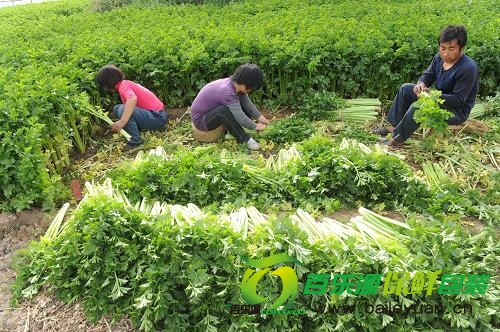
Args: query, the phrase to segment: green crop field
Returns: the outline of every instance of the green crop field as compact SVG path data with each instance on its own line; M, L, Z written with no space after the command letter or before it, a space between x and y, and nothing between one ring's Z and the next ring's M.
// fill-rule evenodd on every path
M73 0L0 8L0 212L17 212L38 207L53 215L63 208L44 236L18 255L12 303L18 305L46 290L66 302L79 302L90 320L126 317L138 330L153 331L490 331L500 328L498 273L500 246L497 241L500 216L500 133L499 52L500 10L497 1L290 0L192 1L142 0ZM447 24L465 24L468 32L467 54L477 62L480 72L479 96L472 117L482 125L453 132L423 114L423 125L401 149L390 150L369 130L380 123L401 83L416 81L438 51L437 34ZM205 83L230 75L245 61L258 64L264 72L264 87L250 96L272 121L268 129L255 136L263 149L250 153L228 137L207 145L193 141L187 108ZM99 68L110 63L118 65L128 78L151 89L165 104L172 117L166 129L146 134L143 150L123 152L124 137L113 135L95 113L109 113L119 98L98 88L95 77ZM247 313L257 303L267 310L289 290L295 314ZM72 179L83 183L83 200L76 202L70 190ZM290 259L264 266L258 260L285 255ZM355 108L358 98L369 99L372 105ZM388 309L399 303L401 312ZM481 227L471 231L471 222Z

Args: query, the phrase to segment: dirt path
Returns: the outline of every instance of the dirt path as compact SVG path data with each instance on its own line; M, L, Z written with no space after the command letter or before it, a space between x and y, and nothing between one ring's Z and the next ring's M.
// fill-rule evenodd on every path
M12 258L18 249L25 247L30 241L39 237L48 226L49 217L46 217L40 210L31 210L15 214L10 214L4 213L0 214L0 331L17 331L15 323L12 319L12 314L10 308L11 286L15 278L15 273L10 267Z

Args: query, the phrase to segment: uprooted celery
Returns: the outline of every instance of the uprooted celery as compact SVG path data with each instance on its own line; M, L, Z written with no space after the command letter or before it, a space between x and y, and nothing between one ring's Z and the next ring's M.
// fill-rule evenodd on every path
M357 106L381 106L381 103L379 99L375 98L357 98L353 99L348 99L346 100L346 104L348 107Z
M69 203L65 203L55 217L47 230L44 237L48 239L54 239L59 233L61 229L61 225L65 215L70 205Z
M102 109L98 107L94 107L96 108L89 108L88 111L91 114L106 122L106 123L110 125L114 122L110 119L108 115L104 113ZM131 137L132 136L125 131L126 130L121 129L120 132L121 135L124 136L127 141L130 141Z
M479 118L485 115L487 112L485 105L485 104L480 103L476 103L474 107L471 110L469 117L469 119L474 119Z

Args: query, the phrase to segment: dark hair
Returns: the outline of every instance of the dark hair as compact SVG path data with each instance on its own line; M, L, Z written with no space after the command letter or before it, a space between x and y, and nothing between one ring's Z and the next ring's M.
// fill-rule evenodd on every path
M106 65L100 69L98 73L96 78L98 83L104 88L110 90L114 90L115 86L121 81L125 79L125 75L123 73L120 69L113 65Z
M458 44L459 44L460 48L462 48L466 45L467 41L467 33L465 27L462 25L450 25L443 29L440 34L438 38L438 44L441 44L443 42L451 42L451 41L456 39Z
M263 83L263 73L259 66L255 64L247 63L237 68L237 69L231 78L235 83L244 85L250 89L258 89L262 87Z

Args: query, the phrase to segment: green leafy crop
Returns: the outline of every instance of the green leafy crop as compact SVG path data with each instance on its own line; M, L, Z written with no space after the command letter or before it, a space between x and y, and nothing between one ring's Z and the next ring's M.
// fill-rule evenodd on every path
M102 192L92 192L85 197L57 236L32 243L22 254L15 287L14 301L32 297L45 285L65 301L79 301L90 319L97 320L105 315L130 317L136 326L145 331L218 331L225 330L272 331L335 330L339 323L346 330L378 331L382 325L388 330L467 329L492 330L498 322L495 312L499 298L499 286L493 280L497 272L499 247L494 229L488 228L472 237L457 223L441 219L409 217L406 226L394 234L394 240L381 239L376 245L351 235L341 241L333 234L312 240L295 218L283 216L257 217L258 222L252 221L252 227L234 228L235 223L226 216L204 212L180 214L172 207L159 202L152 207L128 204L121 193L106 189ZM310 295L303 292L308 273L335 274L380 274L386 276L388 271L407 271L411 273L441 270L440 274L490 275L492 279L484 295L440 295L435 291L431 294L382 294L383 284L375 288L376 294L338 294ZM258 259L284 253L298 259L302 264L289 264L298 277L298 293L293 305L295 309L304 310L306 315L232 315L227 304L243 304L240 287L247 266L239 256ZM441 305L447 312L430 314L422 311L403 315L365 314L362 309L365 304ZM265 276L259 283L258 294L276 300L282 285L275 276ZM357 305L359 310L351 314L330 310L335 305ZM455 304L472 306L473 313L457 314L452 311Z
M303 114L299 115L295 114L286 118L274 121L258 137L263 137L273 142L278 144L298 142L305 140L315 133L315 128L311 121L305 118L299 117Z
M419 97L419 99L414 105L417 109L414 114L415 121L421 125L423 129L432 130L436 133L445 133L449 125L446 121L454 114L449 111L439 106L445 101L440 98L442 92L438 90L433 90L429 92L422 92Z

